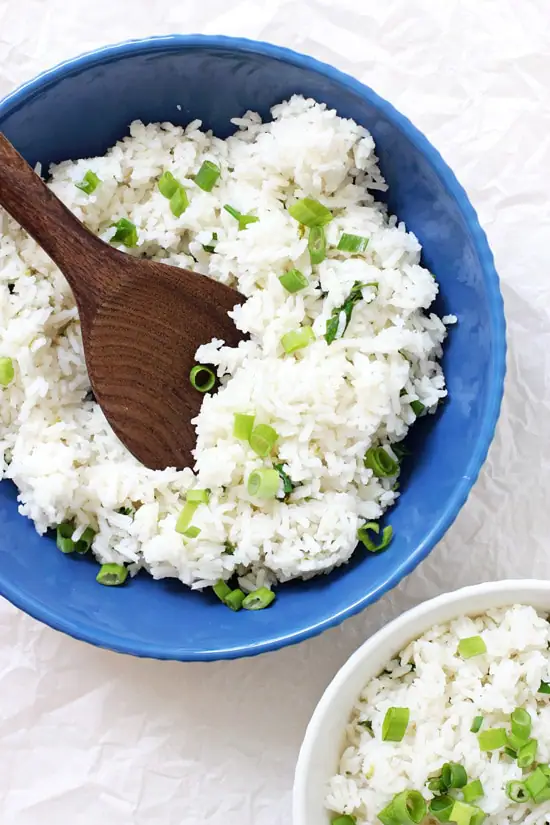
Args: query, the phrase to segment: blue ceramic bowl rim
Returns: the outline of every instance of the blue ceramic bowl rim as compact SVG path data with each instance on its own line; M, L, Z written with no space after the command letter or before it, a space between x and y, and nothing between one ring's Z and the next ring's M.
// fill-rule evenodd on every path
M258 54L316 72L359 95L365 97L391 120L430 163L455 201L474 243L484 273L490 311L490 322L493 335L492 362L486 412L467 470L454 490L444 512L412 554L389 574L373 591L333 615L293 632L262 642L205 651L186 652L185 661L208 661L254 655L297 643L333 627L362 610L394 587L418 565L441 539L455 520L479 474L494 435L503 395L506 364L506 328L503 302L493 256L476 212L455 175L425 136L403 115L366 85L325 63L286 48L260 41L216 35L174 34L133 40L102 47L60 63L19 87L0 102L0 118L16 110L35 94L75 72L123 55L169 49L174 51L200 48ZM45 605L33 599L0 576L0 594L26 613L57 630L94 645L137 656L161 659L179 659L177 651L160 645L127 643L116 636L106 633L99 634L58 617Z

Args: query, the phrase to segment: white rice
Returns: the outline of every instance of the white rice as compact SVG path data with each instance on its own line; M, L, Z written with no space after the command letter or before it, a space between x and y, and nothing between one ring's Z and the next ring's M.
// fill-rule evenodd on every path
M418 398L430 413L447 393L438 360L446 330L440 318L427 311L439 291L434 277L420 265L420 244L368 191L385 190L369 132L311 100L295 97L273 108L273 121L266 124L253 112L235 120L237 134L224 141L200 130L199 120L187 125L131 123L130 134L103 157L61 163L51 168L51 188L90 229L106 240L113 236L112 223L124 217L136 224L140 240L134 254L197 270L237 287L249 300L232 314L238 327L250 333L250 340L230 349L220 341L205 342L196 357L216 366L224 388L205 398L198 419L195 470L154 472L140 465L117 440L96 404L86 398L89 387L76 308L68 285L54 264L5 213L0 213L0 355L13 358L16 379L2 391L0 443L1 473L19 486L20 513L33 519L39 533L66 520L98 530L92 547L100 562L130 563L132 572L144 566L157 578L173 576L198 589L237 572L246 586L312 575L348 561L355 548L357 528L366 520L377 520L396 499L395 479L376 479L362 461L367 447L402 440L415 419L410 403ZM232 435L234 412L253 413L278 431L278 459L298 487L288 500L259 501L248 496L246 482L251 471L268 463ZM326 227L329 257L312 271L305 238L285 208L303 196L314 197L334 211L334 220ZM342 304L356 281L379 284L365 287L346 332L329 346L323 336L332 310ZM192 523L202 531L196 539L184 539L174 528L188 489L195 487L211 489L210 504L200 506ZM157 186L162 171L169 170L186 186L191 205L176 219ZM317 337L307 349L285 357L280 336L304 323L312 325ZM198 189L191 177L207 158L221 167L221 178L210 194ZM356 257L334 250L343 231L369 237L366 254ZM294 266L307 275L311 285L295 295L287 294L277 277ZM222 208L225 203L260 219L239 232L237 221ZM91 169L102 181L90 197L74 186ZM205 250L215 232L218 238L213 255ZM132 506L135 515L117 512Z
M532 736L538 740L537 762L550 762L550 698L537 692L541 681L550 681L550 624L530 606L515 606L508 609L493 610L475 618L462 617L446 625L434 627L407 647L387 665L387 670L367 684L358 700L346 732L346 745L340 760L339 773L331 779L326 802L328 810L357 816L357 825L380 823L376 816L391 800L393 795L407 789L419 790L427 801L434 796L426 787L428 778L438 775L444 762L458 762L465 767L469 781L480 779L485 795L474 803L488 814L485 825L505 825L520 821L526 825L550 821L550 802L521 804L510 802L505 791L507 781L524 779L534 766L524 771L501 750L481 753L476 734L469 731L475 716L484 716L481 731L496 727L510 728L510 714L517 707L525 708L532 717ZM404 738L398 743L381 741L381 729L386 710L392 706L410 708L410 722ZM465 660L457 652L458 640L481 634L488 653ZM374 737L361 725L360 721L371 721Z

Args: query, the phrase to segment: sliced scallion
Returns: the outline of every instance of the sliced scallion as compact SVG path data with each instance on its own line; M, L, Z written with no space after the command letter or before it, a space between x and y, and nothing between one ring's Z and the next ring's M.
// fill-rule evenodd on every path
M308 249L312 266L322 263L326 257L326 238L323 226L313 226L309 229L308 238Z
M191 539L197 538L200 534L201 533L201 529L195 526L190 526L183 534L184 536Z
M484 796L484 791L482 783L479 779L476 779L465 785L462 789L463 798L465 802L470 803L474 802Z
M189 205L189 201L186 190L183 186L178 186L178 188L170 199L169 203L171 212L176 218L180 217Z
M265 499L276 498L280 487L280 477L278 471L273 469L262 468L254 471L249 475L247 486L249 495Z
M524 769L531 766L535 760L538 744L537 740L533 738L524 744L517 752L517 763L519 768Z
M450 815L450 820L458 825L469 825L474 815L475 811L475 807L457 800L455 800Z
M88 526L81 535L79 539L75 542L74 547L74 551L82 555L87 553L91 546L94 538L96 534L92 527Z
M71 522L65 522L57 526L56 531L56 543L57 547L62 553L67 554L74 552L75 546L75 542L71 539L74 532L74 524Z
M399 463L391 457L387 451L382 447L373 447L366 451L364 459L364 465L368 468L372 470L374 475L380 478L391 477L397 474L399 467Z
M410 405L412 410L416 417L420 416L425 409L425 405L420 402L419 400L415 400L410 403Z
M380 525L376 522L367 522L358 529L357 534L357 538L365 547L370 552L380 552L388 547L393 537L393 528L389 525L383 528L382 534L382 538L379 544L375 544L370 536L370 532L374 532L378 536L380 532Z
M11 383L15 376L15 372L12 358L8 357L0 357L0 386L7 386Z
M239 413L234 413L233 436L238 439L241 440L249 441L253 428L255 417L254 415Z
M512 732L519 740L523 740L525 741L529 739L531 733L532 721L529 712L522 708L517 707L511 714L511 726Z
M331 820L331 825L356 825L356 817L346 814L345 815L337 816Z
M307 197L298 201L289 207L288 211L291 216L302 225L309 227L326 225L333 219L333 215L329 209L316 200Z
M386 712L382 726L382 740L398 742L402 741L406 731L409 722L410 712L409 708L403 707L390 707Z
M221 601L225 603L226 597L231 593L231 589L225 581L220 579L212 588L214 593Z
M251 223L258 222L259 218L255 216L243 214L231 206L227 204L222 208L238 221L238 225L239 231L243 230Z
M202 164L194 179L196 185L200 187L204 191L211 192L219 178L221 173L220 169L217 165L210 161L206 160Z
M511 801L518 803L522 803L528 801L529 797L529 794L523 781L509 781L506 785L506 794Z
M542 694L550 695L550 683L544 682L546 681L541 681L540 685L538 689L538 692Z
M266 587L262 587L252 592L246 596L242 603L242 608L249 610L260 610L269 606L275 599L275 593Z
M440 795L432 799L429 804L429 812L438 820L443 823L449 822L451 813L455 801L450 795Z
M200 503L187 501L184 506L177 520L175 527L176 532L184 535L190 526L194 515Z
M96 577L96 581L101 584L107 586L117 586L123 584L126 580L128 575L128 571L126 567L122 565L114 563L107 563L102 565Z
M473 720L470 730L473 733L478 733L481 728L483 721L483 716L476 716Z
M537 767L524 781L526 790L531 798L536 802L543 801L543 797L545 796L545 791L549 790L549 785L548 778L542 770Z
M478 743L481 751L489 751L498 749L506 746L507 739L506 734L506 730L503 728L492 728L478 734Z
M123 245L128 248L136 247L138 242L138 233L135 224L126 218L122 218L111 226L116 230L114 235L110 239L110 243Z
M486 653L487 649L484 641L481 636L474 636L466 638L460 640L458 646L458 653L462 658L467 659Z
M304 289L309 284L307 279L298 269L292 269L279 276L279 281L286 291L292 294Z
M404 825L418 825L425 817L427 810L427 805L421 793L415 790L409 790L397 794L393 799L391 804L395 816L398 821Z
M214 253L216 248L216 243L218 240L218 236L216 232L215 231L212 235L212 239L210 243L206 245L202 245L205 252L212 253Z
M224 603L233 610L237 611L241 609L245 596L244 592L238 588L231 591L225 598Z
M270 454L279 436L276 430L269 425L263 424L258 424L252 431L249 441L250 446L255 453L261 457L265 457Z
M329 345L338 337L342 337L350 323L354 306L362 299L362 290L366 285L360 282L355 282L347 298L342 305L332 310L331 316L326 323L325 339ZM340 322L342 312L344 316L344 325L340 334Z
M216 377L214 371L207 366L198 364L193 367L190 372L190 381L193 387L200 392L203 393L209 392L214 386L216 381Z
M186 501L195 503L199 504L204 503L208 503L210 495L210 491L207 489L195 489L187 491L186 496Z
M169 170L165 170L158 181L158 188L160 192L165 198L170 199L177 191L180 185L180 184Z
M274 464L274 469L276 469L283 483L283 490L285 497L291 494L295 488L298 484L294 483L290 477L286 472L284 468L283 464Z
M338 250L353 253L365 252L369 241L367 237L347 233L343 233L339 241L337 248Z
M441 777L446 788L463 788L467 783L467 773L463 766L458 763L450 762L444 764L441 771Z
M286 354L292 354L297 351L306 347L315 339L315 335L311 326L304 326L298 329L290 331L282 336L281 340L281 344Z
M99 177L91 170L88 170L84 175L83 180L75 184L75 186L86 194L91 195L95 190L101 181Z

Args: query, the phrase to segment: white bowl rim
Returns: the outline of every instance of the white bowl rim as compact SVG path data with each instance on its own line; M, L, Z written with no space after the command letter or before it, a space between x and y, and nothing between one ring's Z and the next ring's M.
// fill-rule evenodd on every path
M428 617L444 605L448 610L453 606L482 595L491 596L510 596L509 604L530 604L529 599L524 596L530 592L534 595L544 593L550 597L550 581L531 579L512 579L487 582L463 587L454 591L446 592L435 597L421 602L394 619L367 638L339 669L323 693L309 721L299 753L294 776L292 808L292 817L293 825L320 825L322 824L309 822L306 797L308 770L315 752L317 734L324 724L334 700L346 681L359 665L366 660L370 653L381 645L387 643L407 625L422 617ZM458 609L447 621L460 615L478 615L483 612L483 608L475 608L471 611ZM428 621L425 630L411 635L411 642L431 626ZM520 599L513 598L520 590L523 595ZM441 623L435 620L431 624Z

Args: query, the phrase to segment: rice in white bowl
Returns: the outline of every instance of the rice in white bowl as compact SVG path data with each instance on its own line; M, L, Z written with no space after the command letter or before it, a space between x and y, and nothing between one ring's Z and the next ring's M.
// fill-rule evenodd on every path
M516 606L509 608L495 609L475 618L462 617L429 630L389 662L384 672L367 683L358 700L346 730L346 739L337 774L330 781L325 805L330 811L354 816L358 825L380 825L377 814L389 804L395 794L411 789L421 792L427 801L435 795L426 788L429 779L439 774L444 763L453 762L463 765L470 781L480 779L484 794L474 803L486 813L485 825L509 825L515 822L533 825L550 821L550 800L539 804L511 802L506 793L507 782L525 779L538 764L550 762L550 696L540 693L541 681L550 682L550 623L530 606ZM495 728L510 728L510 714L518 707L528 710L532 721L531 736L537 739L536 761L524 771L502 748L487 753L480 750L477 733L470 731L475 717L483 716L480 732ZM411 719L401 742L381 741L382 722L389 707L409 708ZM486 653L465 660L458 652L459 640L479 635L484 640Z
M223 387L204 399L197 427L196 465L193 469L152 471L141 465L116 438L90 394L76 307L66 280L45 254L4 212L0 214L0 356L13 359L16 377L2 392L0 443L3 475L19 487L20 513L33 519L39 532L73 519L80 534L89 524L96 532L92 548L99 561L129 564L132 572L144 566L156 578L172 576L197 589L238 572L244 589L325 571L348 560L356 547L358 526L379 518L396 499L395 478L377 478L362 460L369 446L401 441L416 418L410 403L419 400L430 413L447 393L438 361L446 332L444 322L428 309L439 291L436 279L420 264L420 244L371 194L385 190L369 132L311 100L297 96L273 108L273 121L265 124L253 112L235 120L236 134L224 141L200 130L199 120L186 126L132 123L129 135L102 157L61 163L51 169L50 187L93 232L110 241L114 223L124 217L137 226L138 244L129 253L197 270L236 287L248 298L233 314L236 325L251 337L234 349L208 341L197 352L198 361L215 365ZM233 436L234 413L250 413L277 430L277 460L297 486L287 500L259 501L247 493L247 478L254 469L271 465ZM326 228L328 256L320 265L311 267L305 236L286 208L302 197L317 199L335 215ZM323 336L332 311L342 305L356 281L365 284L346 333L329 345ZM188 489L209 488L210 502L198 508L192 524L201 530L197 538L184 538L174 528ZM166 169L186 187L190 206L176 218L157 184ZM303 325L312 325L316 340L290 357L282 351L281 336ZM211 193L201 190L192 179L205 159L219 165L222 175ZM368 248L361 256L335 250L343 232L368 237ZM292 295L284 290L278 276L295 267L308 277L309 287ZM237 221L222 208L227 204L260 220L240 231ZM90 196L76 187L90 169L101 182Z

